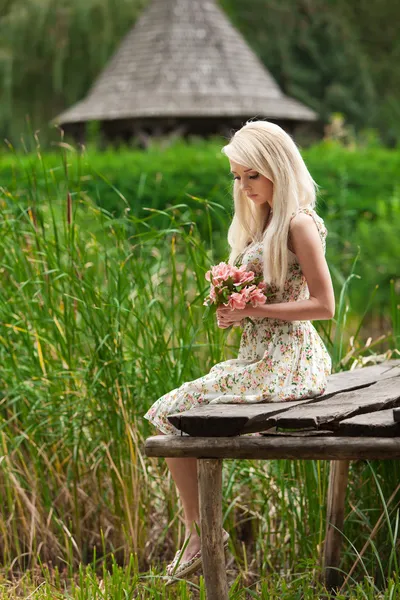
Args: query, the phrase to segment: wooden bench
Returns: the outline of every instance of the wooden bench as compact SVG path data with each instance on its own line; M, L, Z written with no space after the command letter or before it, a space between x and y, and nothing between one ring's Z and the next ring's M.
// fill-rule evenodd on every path
M400 407L400 360L392 360L371 366L331 375L325 395L317 398L279 403L209 405L170 416L169 421L182 431L182 435L161 435L148 438L145 443L145 455L156 457L197 457L199 489L201 543L204 575L208 600L229 600L222 535L222 462L223 458L264 459L323 459L332 461L327 498L327 521L324 548L324 577L326 586L331 589L337 586L345 501L349 464L351 459L400 459L400 422L394 419L394 407ZM242 435L253 432L265 432L259 436Z

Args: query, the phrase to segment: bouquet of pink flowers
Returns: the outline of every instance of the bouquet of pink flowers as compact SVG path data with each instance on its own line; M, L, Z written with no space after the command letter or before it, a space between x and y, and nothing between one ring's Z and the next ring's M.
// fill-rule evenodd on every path
M211 309L223 305L235 309L243 309L246 305L250 304L254 307L265 304L267 296L265 293L267 285L262 279L261 275L257 276L253 271L247 270L245 265L239 266L234 266L222 262L217 265L213 266L205 275L206 280L210 282L210 291L203 303L207 308L204 313L203 320L209 315Z

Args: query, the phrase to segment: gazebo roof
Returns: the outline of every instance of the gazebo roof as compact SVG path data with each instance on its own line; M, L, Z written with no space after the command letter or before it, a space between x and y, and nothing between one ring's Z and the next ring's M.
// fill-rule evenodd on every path
M204 117L254 117L311 121L318 119L317 113L295 100L284 95L273 78L239 33L232 25L214 0L152 0L137 21L90 90L86 98L73 106L54 119L59 124L76 123L94 120L109 120L133 118Z

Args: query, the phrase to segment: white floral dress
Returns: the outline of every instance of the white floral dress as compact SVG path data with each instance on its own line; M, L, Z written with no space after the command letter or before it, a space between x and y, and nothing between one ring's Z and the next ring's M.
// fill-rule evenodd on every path
M270 318L252 318L254 324L245 319L237 358L221 362L213 366L209 373L195 380L186 382L179 387L165 394L152 405L143 417L148 420L163 433L182 434L167 419L168 415L185 411L194 407L208 404L278 402L318 396L324 392L327 384L327 378L331 372L331 358L321 338L309 320L297 321L288 321ZM267 302L291 302L309 298L309 292L306 280L295 255L289 250L288 274L283 291L279 292L275 286L267 286L267 294L274 294L268 298ZM257 273L262 273L262 243L253 243L248 246L242 256L242 264L248 264ZM292 216L300 211L311 215L316 223L325 253L327 230L321 217L311 208L299 208Z

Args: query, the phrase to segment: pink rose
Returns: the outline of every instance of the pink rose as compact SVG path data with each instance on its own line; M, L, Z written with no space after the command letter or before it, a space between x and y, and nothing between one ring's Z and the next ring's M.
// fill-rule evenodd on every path
M248 303L249 303L251 298L251 294L256 288L257 287L253 284L241 290L241 294L242 294L247 304Z
M256 288L250 292L249 299L253 307L265 304L266 300L266 297L261 290L258 287Z
M212 267L211 271L208 271L205 276L207 281L211 281L214 286L218 286L222 283L228 280L232 275L232 271L233 267L225 263L222 262Z
M235 284L244 284L250 282L254 279L255 275L253 271L247 271L246 267L247 266L243 265L240 267L235 269L233 273L233 280Z
M228 303L224 306L228 306L232 309L238 309L240 310L246 307L246 300L245 296L241 293L239 293L233 292L229 298Z
M246 272L241 275L240 281L239 283L243 285L249 283L254 280L255 276L253 272Z
M268 285L264 282L258 282L260 277L245 265L238 267L222 262L217 265L212 266L210 270L206 272L205 276L206 280L210 282L210 290L209 295L203 303L207 306L222 304L232 309L243 310L249 303L253 306L257 306L266 302L266 298L265 293ZM238 292L233 292L232 287L232 283L235 288L243 288ZM225 304L223 298L227 298Z

